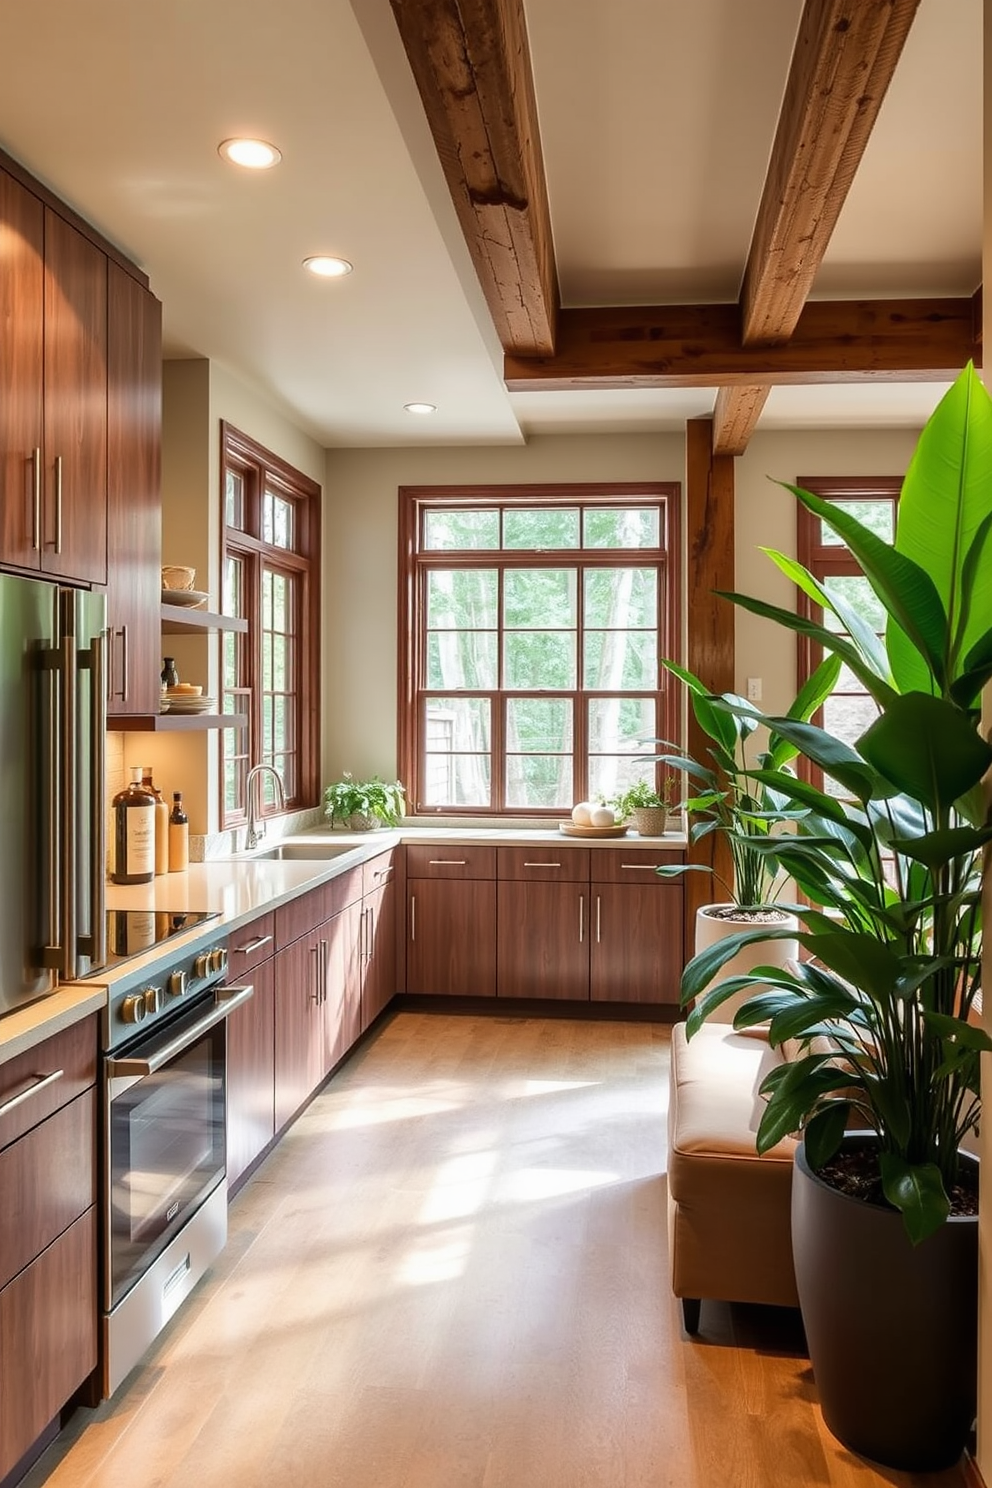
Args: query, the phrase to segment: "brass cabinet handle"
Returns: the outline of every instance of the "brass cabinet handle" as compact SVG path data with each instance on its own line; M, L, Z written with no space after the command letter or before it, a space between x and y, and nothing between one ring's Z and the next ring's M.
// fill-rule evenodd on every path
M429 860L429 866L467 866L467 860Z
M579 929L578 938L580 945L584 941L584 895L579 895Z
M411 936L410 934L411 943L415 941L416 917L416 896L411 896Z
M596 943L599 944L601 939L601 898L598 894L596 897Z
M41 548L41 510L42 488L42 474L41 451L40 447L35 447L32 452L33 521L32 548L38 552Z
M560 862L533 862L525 861L523 865L526 868L553 868L560 869L562 865Z
M35 1095L54 1084L63 1077L64 1071L60 1069L44 1076L36 1076L28 1087L6 1101L0 1107L0 1117L2 1117Z
M62 550L63 481L63 459L60 454L55 461L55 535L54 550L56 554L61 554Z

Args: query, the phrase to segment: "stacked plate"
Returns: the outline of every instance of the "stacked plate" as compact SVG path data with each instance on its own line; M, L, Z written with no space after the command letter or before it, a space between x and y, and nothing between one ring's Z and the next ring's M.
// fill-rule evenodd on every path
M213 698L188 694L173 694L165 693L162 700L163 706L168 713L179 714L195 714L217 712L217 700Z
M186 607L198 607L203 605L210 597L208 592L196 591L191 589L185 590L174 590L163 588L161 592L161 602Z

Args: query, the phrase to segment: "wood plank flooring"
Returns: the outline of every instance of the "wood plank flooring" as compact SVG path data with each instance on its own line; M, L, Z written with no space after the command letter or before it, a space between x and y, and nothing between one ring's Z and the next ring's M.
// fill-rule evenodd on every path
M77 1414L25 1481L32 1488L501 1488L874 1488L961 1488L963 1472L916 1476L874 1469L839 1446L823 1428L796 1313L704 1303L701 1338L687 1341L666 1279L665 1140L669 1030L654 1024L401 1013L393 1016L335 1077L233 1203L229 1248L114 1401Z

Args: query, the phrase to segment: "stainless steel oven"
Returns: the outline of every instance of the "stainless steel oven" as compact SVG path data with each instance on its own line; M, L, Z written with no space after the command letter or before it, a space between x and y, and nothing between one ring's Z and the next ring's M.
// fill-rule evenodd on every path
M226 986L227 952L219 938L147 970L126 974L112 985L108 1005L104 1056L103 1187L103 1312L102 1383L106 1397L117 1388L223 1248L227 1232L226 1133L226 1019L253 994L252 986Z

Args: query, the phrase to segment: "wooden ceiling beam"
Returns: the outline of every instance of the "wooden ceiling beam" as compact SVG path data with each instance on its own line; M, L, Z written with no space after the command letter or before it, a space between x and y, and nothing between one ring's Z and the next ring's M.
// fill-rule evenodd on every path
M510 391L557 390L580 388L694 387L826 383L863 380L920 381L952 379L970 358L980 365L980 348L975 332L971 296L958 298L858 301L814 301L807 304L788 343L779 347L741 346L739 308L734 305L634 307L562 310L559 315L558 346L554 357L504 358L504 379Z
M782 345L793 334L857 170L919 4L919 0L806 0L800 24L743 280L741 296L741 332L744 345ZM768 391L756 386L722 389L714 411L714 452L742 454L759 418Z
M522 0L391 0L392 9L420 94L465 238L503 350L522 356L553 354L559 296L531 65Z

